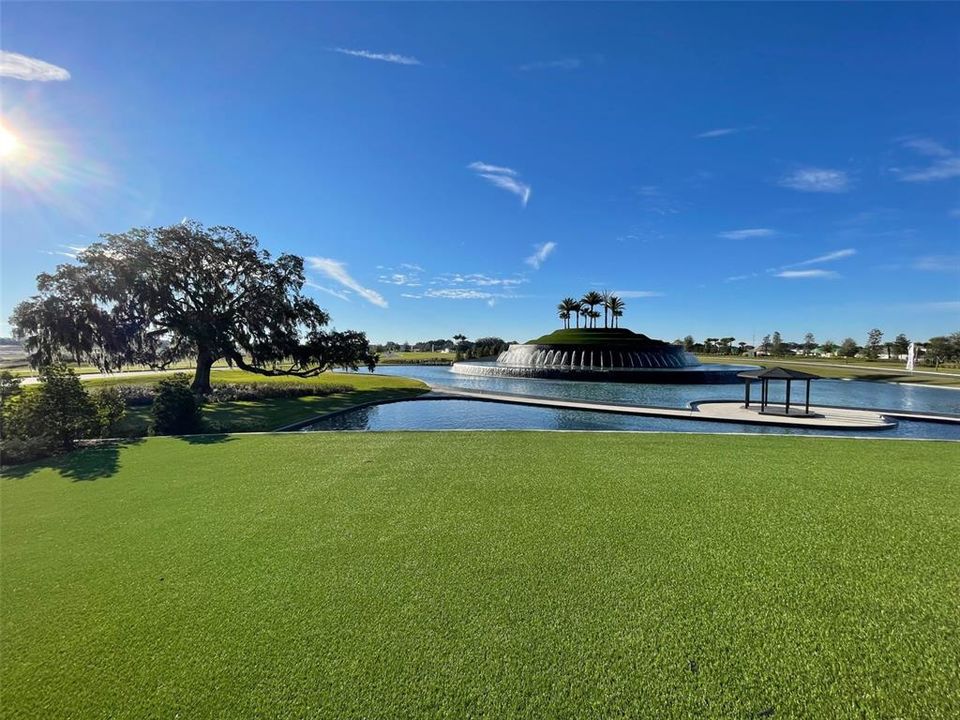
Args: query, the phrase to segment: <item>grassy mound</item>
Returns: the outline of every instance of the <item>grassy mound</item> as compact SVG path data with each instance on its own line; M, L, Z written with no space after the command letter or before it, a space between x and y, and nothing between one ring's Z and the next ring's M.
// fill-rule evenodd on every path
M960 713L960 575L955 549L960 546L960 444L740 436L524 433L380 433L153 438L130 446L82 451L49 466L26 467L0 482L0 662L4 715L11 717L776 717L957 717Z
M623 328L575 329L558 330L530 341L526 344L549 345L604 346L637 351L659 350L670 344Z

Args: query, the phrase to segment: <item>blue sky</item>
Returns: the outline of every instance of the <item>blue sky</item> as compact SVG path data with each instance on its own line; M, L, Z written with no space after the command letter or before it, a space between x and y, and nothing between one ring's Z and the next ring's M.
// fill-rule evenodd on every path
M776 329L789 339L864 337L871 327L921 338L960 330L960 7L956 4L334 4L6 4L1 37L2 124L20 143L2 162L2 312L32 292L35 274L52 269L102 233L193 218L207 224L230 224L257 235L268 249L306 256L313 293L331 313L338 328L364 329L373 341L488 335L525 340L557 325L554 308L560 298L594 289L618 291L628 302L623 325L666 339L731 335L748 342Z

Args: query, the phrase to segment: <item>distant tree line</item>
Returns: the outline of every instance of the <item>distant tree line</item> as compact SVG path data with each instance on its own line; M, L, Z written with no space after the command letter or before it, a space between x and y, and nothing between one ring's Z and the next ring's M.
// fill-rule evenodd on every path
M732 355L760 355L774 357L807 356L831 356L847 358L861 357L868 360L903 358L908 352L911 340L902 332L892 340L884 342L884 332L877 327L868 332L866 342L862 345L849 336L839 343L829 339L818 344L813 333L806 333L802 342L785 341L779 331L764 336L755 347L732 336L722 337L709 337L697 342L692 335L676 340L675 344L682 345L686 351L701 354ZM960 332L955 332L950 335L933 337L924 342L916 341L917 362L937 367L946 363L960 363Z
M470 342L465 335L459 333L450 339L440 339L414 343L389 341L385 343L371 345L370 352L376 354L410 352L448 352L453 353L455 359L459 360L488 358L497 356L516 341L508 342L498 337L482 337Z

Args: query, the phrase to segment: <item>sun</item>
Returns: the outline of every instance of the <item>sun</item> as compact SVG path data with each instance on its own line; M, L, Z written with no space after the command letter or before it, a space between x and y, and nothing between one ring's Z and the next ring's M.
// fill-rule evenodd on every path
M16 136L4 127L0 125L0 160L6 160L12 158L17 152L21 146L19 141Z

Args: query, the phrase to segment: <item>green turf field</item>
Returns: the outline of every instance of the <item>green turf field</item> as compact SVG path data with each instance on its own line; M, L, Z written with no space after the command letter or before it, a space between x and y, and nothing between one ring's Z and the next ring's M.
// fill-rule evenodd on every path
M122 448L92 448L41 466L15 468L0 484L0 664L3 716L28 718L370 717L953 718L960 715L960 517L960 444L766 437L559 433L443 433L298 434L146 439Z

